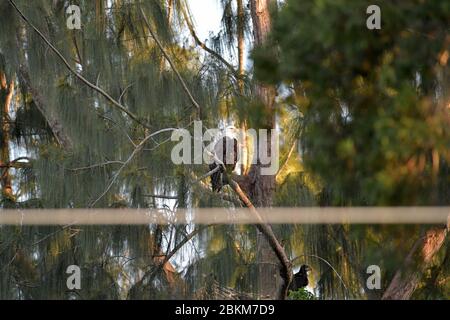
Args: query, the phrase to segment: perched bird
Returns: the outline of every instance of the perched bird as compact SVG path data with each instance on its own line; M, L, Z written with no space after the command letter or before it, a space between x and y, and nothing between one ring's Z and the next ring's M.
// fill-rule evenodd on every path
M231 173L235 169L238 158L238 143L237 139L228 136L224 136L223 138L217 141L214 147L214 151L215 157L219 160L223 162L224 166L215 160L209 166L210 172L219 166L220 166L220 169L211 175L211 180L212 190L215 192L219 192L224 185L228 184L228 181L224 172Z
M300 269L297 273L294 274L293 280L290 285L289 290L296 291L301 288L307 287L309 283L308 278L308 274L311 269L308 265L302 265Z

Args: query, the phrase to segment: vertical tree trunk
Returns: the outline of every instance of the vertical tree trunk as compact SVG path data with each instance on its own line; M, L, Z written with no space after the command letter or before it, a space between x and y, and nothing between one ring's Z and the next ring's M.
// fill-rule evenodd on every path
M264 43L271 29L271 19L269 9L271 3L275 5L277 1L273 0L250 0L251 8L251 13L253 25L254 39L254 45L258 46ZM274 87L261 84L258 84L255 89L257 95L264 104L267 112L266 124L268 128L274 128L274 104L276 92Z
M244 96L244 85L245 67L244 63L245 43L245 11L244 7L243 0L237 0L237 15L238 19L237 24L237 31L238 53L238 74L239 78L238 81L239 91L240 95ZM245 133L247 129L248 125L246 120L244 119L241 125L241 129L244 134L242 143L243 143L242 149L241 160L241 175L247 175L250 167L250 158L249 153L250 147L248 138Z
M1 115L0 119L2 124L0 134L0 165L1 171L0 182L2 190L2 199L14 201L10 171L9 141L10 143L9 124L10 119L9 116L9 110L14 91L14 82L12 79L9 85L8 85L5 73L0 69L0 95Z
M257 243L258 283L259 295L263 298L283 298L280 294L281 283L282 279L280 275L280 271L281 267L280 263L265 237L258 230L257 235ZM263 166L258 159L257 163L251 166L249 174L249 180L248 193L253 203L257 207L270 207L272 204L273 193L275 188L275 175L261 175L261 169ZM271 19L269 9L269 5L274 0L251 0L250 3L254 37L254 46L256 47L264 43L271 28ZM267 117L264 122L265 128L274 128L275 111L274 113L275 87L257 84L255 88L256 95L264 105ZM270 137L267 143L267 149L269 153L271 152Z
M424 236L417 241L408 255L403 266L396 273L390 284L383 295L382 300L408 300L414 292L422 276L423 272L430 263L432 259L442 246L444 242L450 226L450 216L446 227L437 227L427 230Z

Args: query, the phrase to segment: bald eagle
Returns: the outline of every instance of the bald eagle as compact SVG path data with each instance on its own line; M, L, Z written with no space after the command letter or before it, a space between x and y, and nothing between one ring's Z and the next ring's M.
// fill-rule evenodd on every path
M297 273L294 274L293 280L290 285L289 290L296 291L301 288L307 287L309 283L308 278L308 272L312 270L311 269L308 265L302 265L300 269Z
M223 166L215 160L209 166L210 172L219 166L220 166L220 169L211 175L211 180L212 190L215 192L219 192L224 185L228 184L228 180L224 174L224 172L231 173L235 169L238 158L238 143L237 139L226 136L221 139L217 141L214 147L214 153L217 158L222 161L225 166Z

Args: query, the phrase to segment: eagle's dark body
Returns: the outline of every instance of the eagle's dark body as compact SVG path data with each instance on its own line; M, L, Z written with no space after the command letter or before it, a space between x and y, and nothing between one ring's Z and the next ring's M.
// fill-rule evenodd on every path
M293 280L290 285L289 290L296 291L301 288L307 287L309 283L308 278L308 271L311 271L310 267L306 265L302 265L300 269L297 273L294 274Z
M214 150L215 155L218 159L224 163L225 167L215 161L209 165L210 171L211 171L220 166L220 169L211 175L211 180L212 190L215 192L219 192L224 185L229 184L223 172L231 173L235 168L238 158L238 142L236 139L226 136L215 143Z

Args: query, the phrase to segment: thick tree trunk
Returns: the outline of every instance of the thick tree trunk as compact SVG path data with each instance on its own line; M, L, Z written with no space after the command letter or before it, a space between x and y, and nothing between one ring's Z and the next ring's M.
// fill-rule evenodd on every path
M280 275L281 265L279 260L263 234L259 230L257 233L257 243L258 283L259 295L263 298L275 299L276 298L284 298L280 290L283 280ZM273 193L275 188L275 175L261 175L261 170L262 166L259 159L256 164L251 166L250 171L248 176L249 180L248 191L249 196L256 207L270 207L272 204ZM254 46L256 47L264 43L271 28L271 19L269 9L269 5L274 0L251 0L250 3L254 37ZM264 122L265 128L274 128L275 111L274 113L275 87L258 84L255 88L256 95L264 105L267 117ZM269 154L271 151L270 141L267 141L267 149Z
M5 73L0 69L0 95L1 115L0 120L1 120L0 143L0 165L1 169L0 174L0 183L2 191L2 199L14 201L10 171L10 157L9 153L10 137L9 130L10 126L9 124L10 118L9 116L10 106L14 92L14 82L12 79L9 85L8 84Z
M427 230L424 236L417 241L408 255L403 266L396 273L390 284L383 295L382 300L408 300L414 292L419 282L424 271L430 263L432 259L442 246L444 242L450 226L450 216L446 227L437 227Z
M271 29L271 19L269 9L271 4L276 4L276 0L250 0L251 8L251 13L253 25L254 39L254 46L259 46L264 43ZM266 109L266 124L268 128L274 128L274 106L276 91L273 86L258 84L255 89L257 95L264 104Z

